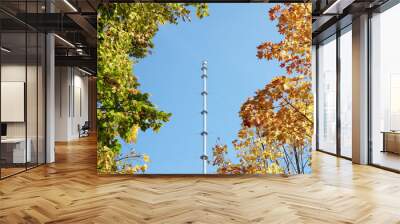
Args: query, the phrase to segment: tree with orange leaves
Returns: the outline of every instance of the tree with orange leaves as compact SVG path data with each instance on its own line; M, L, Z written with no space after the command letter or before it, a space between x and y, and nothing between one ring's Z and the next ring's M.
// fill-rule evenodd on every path
M217 172L228 174L263 174L267 173L280 174L297 174L304 173L306 169L311 163L310 159L313 125L313 98L311 90L311 4L305 3L303 4L277 4L269 10L270 21L278 21L277 27L279 32L284 38L279 43L265 42L257 47L257 55L258 59L275 60L281 62L280 66L286 70L286 75L276 77L262 89L257 91L255 96L248 99L242 106L239 113L242 120L242 126L238 133L238 139L232 142L240 163L234 163L226 158L228 151L227 145L217 144L213 150L214 158L213 165L218 167Z

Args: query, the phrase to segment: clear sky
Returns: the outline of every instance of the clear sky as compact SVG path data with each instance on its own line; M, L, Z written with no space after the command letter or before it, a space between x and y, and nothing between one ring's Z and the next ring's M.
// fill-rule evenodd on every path
M192 22L161 26L154 40L155 46L152 54L135 65L134 72L141 83L140 90L151 94L151 101L160 109L173 114L169 121L158 133L154 133L150 130L139 133L137 144L133 146L137 151L148 154L151 159L147 173L153 174L176 173L202 173L202 162L200 158L202 151L202 117L200 113L202 109L202 96L201 64L203 60L208 60L208 130L209 134L208 155L212 160L212 147L216 142L218 137L231 147L231 155L233 155L231 144L240 128L241 121L238 115L241 104L249 97L253 96L255 91L263 87L275 76L284 74L278 63L273 61L260 60L256 57L257 47L260 43L267 41L279 41L281 38L275 26L268 18L268 9L274 4L258 3L246 3L242 4L209 4L209 10L210 16L200 20L192 15ZM215 173L215 168L210 165L209 170ZM124 149L131 148L125 144Z

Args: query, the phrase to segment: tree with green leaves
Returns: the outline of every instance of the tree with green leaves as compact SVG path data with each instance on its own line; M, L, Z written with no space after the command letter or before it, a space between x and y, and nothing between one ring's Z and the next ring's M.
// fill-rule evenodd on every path
M121 140L130 143L136 142L137 134L139 130L145 131L149 129L157 131L168 121L171 114L160 110L149 100L149 94L141 92L138 88L140 84L133 70L134 66L141 59L149 55L154 47L153 39L158 30L160 25L169 24L176 24L180 21L190 21L191 8L195 8L197 17L202 18L208 15L208 4L170 3L161 4L157 3L121 3L117 4L104 4L98 8L98 47L97 51L98 57L97 86L97 122L98 126L97 157L97 168L100 173L131 173L144 172L147 168L150 156L132 151L126 155L121 155ZM164 78L160 75L160 81Z

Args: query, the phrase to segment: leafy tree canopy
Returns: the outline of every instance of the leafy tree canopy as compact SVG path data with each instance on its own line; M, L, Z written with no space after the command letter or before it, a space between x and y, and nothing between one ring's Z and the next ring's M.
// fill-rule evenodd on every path
M239 113L242 120L242 127L238 134L238 139L232 142L240 162L236 164L225 158L228 153L228 145L218 144L213 149L214 159L213 164L218 167L218 173L238 174L243 173L259 174L268 173L278 174L282 173L291 174L297 174L304 173L306 167L310 165L310 155L313 125L313 98L311 90L311 4L305 3L303 4L278 4L271 8L269 12L270 21L277 21L278 32L283 35L283 40L277 43L271 42L263 43L257 47L257 55L258 59L275 60L281 62L280 66L286 70L286 74L275 78L262 89L258 90L254 96L250 98L243 104Z

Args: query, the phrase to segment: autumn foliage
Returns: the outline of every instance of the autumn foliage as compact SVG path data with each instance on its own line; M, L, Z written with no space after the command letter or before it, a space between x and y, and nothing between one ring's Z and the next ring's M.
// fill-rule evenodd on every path
M263 174L267 173L280 174L302 174L310 164L313 124L313 98L311 88L311 4L305 3L303 4L277 4L269 10L269 20L277 22L278 31L283 37L279 43L267 42L260 44L257 48L257 58L262 59L279 61L281 68L285 69L286 74L276 77L262 89L258 90L255 95L247 100L241 107L239 114L242 120L242 126L237 135L237 139L232 142L239 162L235 163L226 158L229 150L226 144L217 144L213 150L214 158L213 165L218 167L217 172L227 174Z

